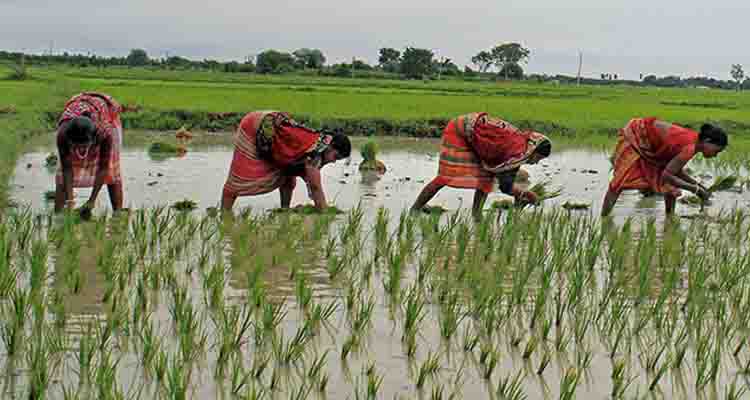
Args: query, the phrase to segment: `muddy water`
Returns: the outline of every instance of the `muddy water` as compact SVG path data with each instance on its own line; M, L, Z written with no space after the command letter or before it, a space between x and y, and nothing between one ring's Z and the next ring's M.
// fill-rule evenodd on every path
M182 158L153 159L146 150L145 146L125 147L120 158L125 182L125 207L136 208L169 205L186 198L195 201L201 210L217 206L232 157L232 148L227 144L216 146L204 146L193 149ZM323 168L324 187L329 200L340 208L349 209L361 202L367 210L385 206L394 216L409 207L427 182L433 178L437 170L438 143L429 139L422 142L412 139L390 140L378 157L388 166L388 172L381 177L363 176L357 169L362 157L355 151L349 162L341 161ZM546 207L557 206L567 201L583 202L591 205L590 211L598 214L610 175L610 165L605 151L569 147L553 153L551 157L537 165L523 167L530 173L532 183L541 180L549 180L552 187L562 187L563 195L546 203ZM43 192L54 189L54 171L44 168L44 159L55 150L51 145L38 147L19 158L12 184L12 199L39 211L49 210L53 203L44 199ZM663 218L663 200L658 197L645 197L637 192L624 192L614 212L614 216L619 219L630 216ZM471 207L473 191L445 188L430 204L452 210ZM249 207L258 212L278 207L278 192L263 195L239 199L235 207L239 209ZM740 193L723 192L716 195L713 201L714 210L747 205L750 197ZM299 179L293 198L293 205L310 203L304 183ZM109 208L108 194L103 190L97 202L99 212ZM486 208L494 201L509 197L497 192L490 195ZM76 200L85 201L89 193L87 189L76 190ZM679 214L692 214L694 209L680 205ZM712 171L699 170L697 173L710 175Z
M125 147L121 161L125 178L126 204L132 208L166 205L185 199L195 200L201 209L216 206L232 155L229 145L195 148L183 158L152 159L143 147ZM372 319L373 323L360 353L353 355L348 363L339 363L338 355L348 333L343 313L339 312L332 320L332 330L314 339L317 355L330 350L327 369L331 376L327 397L334 399L352 398L363 368L371 362L375 364L377 374L384 377L378 398L429 397L429 392L421 393L414 389L414 367L403 355L399 324L391 321L380 284L374 283L377 305ZM390 170L381 178L363 177L358 171L359 155L355 154L350 163L340 162L324 169L324 183L329 199L342 209L350 209L361 203L368 213L384 205L394 217L410 206L426 182L433 178L437 168L437 149L434 142L416 143L408 139L403 145L384 149L380 157ZM582 149L567 149L556 153L540 165L528 166L532 182L543 179L564 188L564 194L544 207L553 207L570 200L592 204L590 211L596 214L609 177L609 164L605 152ZM496 383L491 388L478 376L475 357L462 353L459 340L454 341L452 349L445 349L439 335L436 306L431 305L429 315L421 330L418 360L424 360L428 352L441 352L441 383L445 383L446 398L453 388L452 381L459 371L463 371L459 393L466 399L494 397ZM44 192L53 188L53 173L42 166L52 147L39 147L21 157L17 165L12 196L18 203L30 205L36 211L48 211L52 205L43 198ZM531 371L523 387L529 399L557 398L560 379L570 362L563 357L554 359L543 380L532 372L541 357L534 356L530 362L522 360L519 349L507 346L500 349L501 359L498 369L500 376L512 375L522 367ZM82 293L69 301L74 332L86 320L103 318L105 311L101 301L105 282L91 267ZM610 360L598 350L578 392L579 398L606 398L610 389ZM640 194L631 192L623 195L615 211L617 220L632 216L663 218L663 201L657 197L643 198ZM269 286L275 296L289 296L289 313L282 325L287 338L291 337L300 326L299 312L294 305L294 284L285 271L277 271L278 275ZM345 289L330 285L323 265L310 265L310 280L316 291L316 301L340 301ZM471 205L473 192L446 188L430 203L453 210ZM197 373L194 398L214 398L226 391L214 384L210 367ZM278 207L278 194L271 194L239 200L237 208L251 207L258 212ZM119 378L127 388L139 381L136 356L130 355L123 360ZM233 301L242 301L245 291L243 270L230 275L225 295ZM747 204L747 198L744 193L720 193L714 202L714 209ZM164 327L170 324L168 295L162 293L163 298L152 319ZM308 203L305 187L300 183L295 192L293 204ZM109 208L105 190L98 203L100 213ZM670 391L676 383L665 380L666 398L681 395ZM188 282L193 291L201 292L200 282ZM697 211L680 205L680 213L691 214ZM493 194L487 203L504 198L502 194ZM74 380L71 370L66 371L61 378ZM640 377L633 386L647 384L646 378ZM87 191L77 191L77 198L86 199ZM289 387L298 385L293 372ZM281 398L292 398L292 392L282 392Z

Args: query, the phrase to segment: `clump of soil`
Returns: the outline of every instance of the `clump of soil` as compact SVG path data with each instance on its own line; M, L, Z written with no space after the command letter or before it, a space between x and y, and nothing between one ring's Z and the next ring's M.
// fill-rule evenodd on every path
M590 204L582 202L571 201L567 201L561 206L564 208L570 210L586 210L590 208Z
M434 215L435 214L442 214L448 212L449 210L441 206L426 206L421 209L421 211L425 213Z
M170 155L181 156L187 153L185 146L175 145L170 143L164 142L153 142L149 148L149 152L153 154L164 155Z
M359 167L359 171L374 171L380 174L384 174L387 170L385 164L381 161L377 159L378 148L376 143L372 140L370 140L363 144L360 150L363 160Z
M57 166L58 162L58 158L56 154L52 153L50 153L45 159L45 166L50 168L55 167Z
M191 211L197 208L197 203L191 200L185 199L186 200L179 201L173 204L172 208L179 211Z

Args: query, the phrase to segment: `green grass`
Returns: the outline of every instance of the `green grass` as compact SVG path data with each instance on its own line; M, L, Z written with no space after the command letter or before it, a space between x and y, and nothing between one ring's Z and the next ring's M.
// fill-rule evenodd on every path
M502 83L452 81L431 82L391 80L367 80L290 76L271 76L113 68L103 70L32 70L32 75L54 78L64 76L76 81L83 89L105 91L124 103L140 105L143 109L141 117L148 119L147 112L186 111L197 113L243 113L258 109L283 109L297 115L310 117L313 124L329 119L384 119L392 121L447 119L467 112L486 111L521 125L528 124L554 136L562 132L582 134L603 133L612 134L632 117L652 115L696 127L705 120L721 121L732 132L750 130L750 115L744 111L750 107L750 95L731 91L629 87L555 86L526 82ZM32 80L31 85L40 83Z

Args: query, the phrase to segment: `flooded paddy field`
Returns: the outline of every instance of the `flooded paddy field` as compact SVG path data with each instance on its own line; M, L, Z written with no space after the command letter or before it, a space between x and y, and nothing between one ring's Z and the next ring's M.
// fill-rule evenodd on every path
M7 255L0 267L2 389L4 398L113 398L338 399L445 398L539 399L746 398L750 368L750 291L747 196L741 189L719 193L705 212L680 204L677 214L704 217L664 220L662 199L633 192L623 195L612 220L596 218L611 168L605 151L580 147L556 149L547 161L527 168L534 183L545 179L564 193L540 207L497 214L490 203L507 197L493 193L481 224L467 215L473 192L445 189L430 204L450 210L442 215L408 214L408 208L437 170L437 142L406 139L382 143L379 157L389 169L383 177L363 176L358 170L359 156L323 169L325 192L344 215L304 215L268 212L279 205L277 193L240 200L233 219L204 211L217 205L233 149L221 140L192 148L183 158L152 158L145 143L125 147L121 158L129 213L110 214L105 190L93 221L81 222L74 216L52 216L43 192L53 189L54 172L43 167L51 146L34 147L18 160L11 196L22 206L2 217L0 248ZM186 198L199 204L196 212L177 212L168 206ZM587 211L568 211L559 206L569 200L592 205ZM309 204L301 180L292 204ZM716 175L712 167L696 164L696 175Z

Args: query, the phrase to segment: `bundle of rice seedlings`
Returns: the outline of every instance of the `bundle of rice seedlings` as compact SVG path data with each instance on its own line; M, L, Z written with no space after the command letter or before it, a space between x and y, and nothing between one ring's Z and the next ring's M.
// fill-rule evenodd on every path
M373 162L377 160L378 146L373 140L369 140L363 144L360 149L360 152L363 159L363 163L366 162Z
M564 208L570 210L585 210L590 208L590 204L581 202L570 201L566 201L562 206Z
M369 140L361 146L360 151L363 160L359 167L359 171L375 171L379 173L386 173L386 168L385 164L381 161L377 159L378 147L376 143L372 140Z
M186 153L186 149L184 147L164 142L153 142L149 148L149 153L162 154L173 154L180 155Z
M44 192L44 196L45 200L52 201L50 200L55 200L56 196L56 191L52 190Z
M179 211L189 211L193 210L197 208L197 203L191 200L185 199L186 200L179 201L173 204L172 208Z
M728 175L726 176L720 176L715 179L713 184L708 188L708 192L713 193L713 192L730 190L734 187L737 182L739 178L734 175Z
M683 204L690 206L697 207L701 207L706 204L710 204L710 201L706 202L703 201L700 197L693 195L688 195L690 196L686 196L680 197L678 201Z
M561 188L551 190L548 188L551 183L550 181L543 181L532 186L529 190L530 191L536 194L539 202L552 199L558 197L563 193Z

